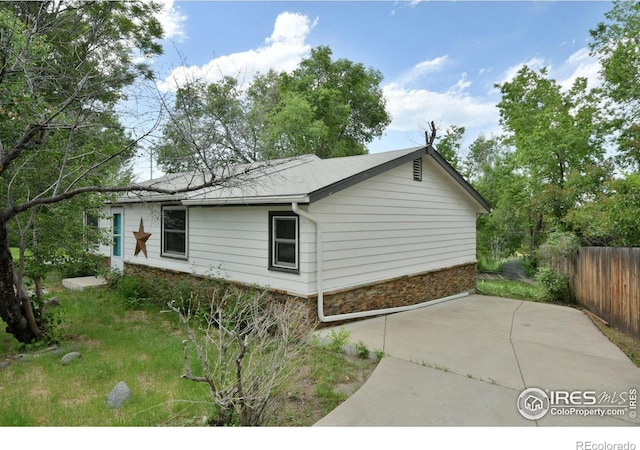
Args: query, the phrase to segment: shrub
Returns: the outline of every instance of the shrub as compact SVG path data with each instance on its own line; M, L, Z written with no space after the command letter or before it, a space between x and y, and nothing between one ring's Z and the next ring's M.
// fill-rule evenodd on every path
M529 257L524 257L522 260L522 268L526 275L530 278L534 278L536 273L537 273L538 267L538 262L536 259Z
M535 279L545 290L549 301L563 303L572 303L572 298L570 288L569 280L567 276L559 273L549 268L543 267L538 270Z
M331 331L328 337L329 341L327 347L331 351L337 353L342 352L343 346L347 344L350 336L350 332L341 326L337 333L335 329Z
M568 257L578 252L580 247L580 242L578 238L574 233L568 232L553 232L548 237L544 245L540 246L538 252L538 256L541 263L548 266L556 259Z
M478 257L477 268L479 272L494 273L501 273L502 271L505 260L501 259L495 260L483 255Z
M87 253L78 258L69 258L64 260L64 262L57 267L63 278L70 278L96 275L100 268L102 261L102 257L97 255Z
M369 350L366 346L362 341L360 341L355 345L357 356L362 359L367 359L369 356Z
M299 370L302 355L307 351L312 326L306 307L300 302L266 302L266 291L247 291L227 289L214 291L204 328L198 318L197 328L192 327L190 314L176 306L176 302L169 302L169 309L177 314L187 336L183 342L185 369L182 379L208 384L209 401L215 405L216 416L209 422L216 425L231 425L256 426L266 424L286 397L285 385ZM198 360L194 365L191 361L194 352ZM197 376L192 373L193 369L198 371Z
M144 278L134 275L124 274L117 271L113 271L105 275L108 287L117 292L122 296L125 307L129 309L137 309L151 304L155 304L154 296L160 292L147 282Z

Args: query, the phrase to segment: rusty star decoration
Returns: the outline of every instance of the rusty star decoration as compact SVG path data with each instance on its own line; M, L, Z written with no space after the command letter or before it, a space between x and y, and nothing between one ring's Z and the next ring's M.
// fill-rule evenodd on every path
M147 256L147 252L146 243L149 238L151 234L144 231L143 219L141 217L139 228L139 230L133 232L136 240L136 244L135 249L134 256L138 255L141 250L146 258Z

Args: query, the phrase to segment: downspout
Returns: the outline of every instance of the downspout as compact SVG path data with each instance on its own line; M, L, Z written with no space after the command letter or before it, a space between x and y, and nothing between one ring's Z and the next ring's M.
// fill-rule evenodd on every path
M469 294L465 292L442 298L411 305L374 310L325 316L324 311L323 272L323 251L322 228L320 220L315 216L307 212L300 209L297 202L292 202L292 211L312 222L316 228L316 275L317 297L317 312L320 322L330 322L353 319L363 318L373 316L401 312L416 309L427 306L468 296Z

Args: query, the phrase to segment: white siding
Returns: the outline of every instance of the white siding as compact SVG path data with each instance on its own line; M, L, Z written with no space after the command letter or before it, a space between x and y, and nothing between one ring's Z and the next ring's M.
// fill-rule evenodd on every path
M165 269L175 270L205 276L220 277L237 282L260 285L304 295L308 294L309 270L309 260L315 258L315 254L308 253L314 249L315 233L312 225L300 220L300 274L288 273L268 270L268 237L269 211L290 211L290 207L188 207L188 259L173 258L161 256L161 206L158 204L126 205L124 217L124 259L126 263L140 264ZM145 231L152 234L147 243L148 259L141 252L134 257L135 241L132 231L137 231L142 217ZM103 254L108 255L109 249L103 248Z
M429 157L423 157L423 181L413 181L413 163L409 162L346 189L303 208L320 220L323 228L324 290L332 291L475 261L477 203ZM268 270L269 211L291 211L290 206L188 207L188 259L161 257L160 204L125 204L124 209L124 258L126 262L208 276L218 276L234 281L265 286L295 294L306 295L316 293L315 225L300 216L300 274ZM141 217L147 232L152 234L147 243L148 259L141 253L134 257L135 240L132 232L138 230ZM104 254L109 255L109 248L102 248ZM108 220L103 226L110 227Z
M423 177L421 182L413 181L413 164L410 162L344 190L311 205L309 211L320 219L323 227L324 257L324 290L341 289L392 278L475 261L476 227L475 205L465 192L428 158L423 158Z

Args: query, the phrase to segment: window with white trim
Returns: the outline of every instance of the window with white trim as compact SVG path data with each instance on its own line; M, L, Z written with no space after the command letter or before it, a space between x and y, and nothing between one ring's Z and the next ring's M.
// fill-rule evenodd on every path
M269 212L269 218L270 222L269 227L269 233L270 237L269 246L269 269L299 273L299 217L293 213L285 212Z
M162 208L162 255L171 257L186 258L188 245L187 230L187 208L180 206L166 206Z

